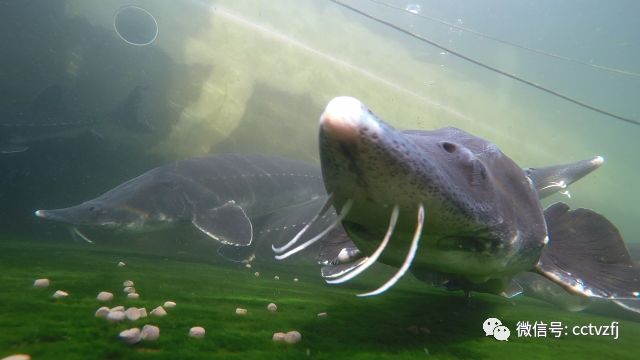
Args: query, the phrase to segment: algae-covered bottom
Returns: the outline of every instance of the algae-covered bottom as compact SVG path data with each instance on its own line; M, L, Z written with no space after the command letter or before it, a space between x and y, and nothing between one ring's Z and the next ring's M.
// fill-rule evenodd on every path
M640 322L585 313L570 313L533 300L524 299L513 302L494 296L475 294L469 303L459 294L431 289L409 276L385 295L367 299L355 298L354 293L374 287L382 281L386 269L377 269L349 287L329 287L319 277L317 268L257 262L250 270L241 264L195 261L185 257L166 257L85 245L55 245L14 240L0 242L0 357L26 352L36 359L196 359L213 358L236 359L503 359L524 358L535 359L636 358L635 347L640 334ZM106 306L145 307L150 310L168 300L175 301L178 305L161 318L152 317L112 324L93 315L102 304L95 299L100 290L113 292L116 298ZM568 334L556 339L549 331L546 337L517 337L516 324L521 321L550 323L557 320L568 326ZM143 327L146 323L160 327L160 339L129 346L117 338L119 332L130 327ZM619 321L619 339L605 336L576 336L571 334L572 325L605 325ZM487 317L498 317L511 331L511 337L505 343L484 335L482 324ZM302 335L302 341L294 345L272 342L272 334L297 329ZM122 282L134 280L140 299L127 299L122 290ZM203 326L207 335L202 339L189 338L189 328ZM35 289L31 286L36 278L49 278L52 285L45 289ZM54 300L51 296L57 288L70 292L67 298ZM272 302L278 305L277 313L268 312L267 305ZM236 315L237 307L248 309L247 315ZM317 317L320 312L327 312L327 317ZM128 265L117 267L121 261Z

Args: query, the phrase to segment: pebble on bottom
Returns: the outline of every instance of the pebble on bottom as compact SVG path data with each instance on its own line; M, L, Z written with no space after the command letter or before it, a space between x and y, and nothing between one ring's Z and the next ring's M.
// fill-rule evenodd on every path
M34 281L33 286L35 288L47 288L50 284L50 283L49 279L38 279Z
M246 315L248 311L246 310L248 309L241 308L237 308L235 312L238 315Z
M103 302L107 302L113 300L114 296L112 293L104 291L103 291L99 293L96 298L97 300Z
M295 331L290 331L286 333L280 332L274 333L271 339L275 342L284 342L289 344L293 344L297 343L301 341L302 337L300 332L293 330Z
M197 326L196 327L192 327L189 331L188 335L191 337L201 339L199 338L203 338L205 335L205 330L203 327Z
M120 331L119 337L124 341L129 344L133 344L138 343L142 339L141 334L141 332L139 328L131 328L133 329L128 329L121 332Z
M52 297L57 299L64 298L68 297L70 295L66 292L61 290L57 290L52 296Z
M4 360L31 360L31 356L26 354L15 354L1 359Z
M159 327L152 325L145 325L142 330L142 332L141 336L143 340L148 341L154 341L158 339L160 334L160 330Z
M159 317L166 316L167 314L166 310L161 306L159 306L155 308L150 312L150 315Z

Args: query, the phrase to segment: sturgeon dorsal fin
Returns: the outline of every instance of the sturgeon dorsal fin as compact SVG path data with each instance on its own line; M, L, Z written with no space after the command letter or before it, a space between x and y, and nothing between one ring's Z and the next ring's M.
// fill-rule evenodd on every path
M557 192L564 192L569 185L587 175L598 168L603 164L604 160L601 156L596 156L591 159L579 161L573 163L537 168L530 168L524 169L525 175L531 180L541 199L551 195Z
M192 220L193 225L208 236L221 243L226 245L243 246L247 246L251 245L253 234L253 225L243 209L233 201L230 201L219 207L213 209L199 210L196 211Z
M571 210L565 203L556 203L545 210L545 218L547 225L549 241L543 251L540 259L535 267L536 271L573 293L591 297L615 299L640 299L640 266L633 262L617 228L603 216L591 210L582 208Z

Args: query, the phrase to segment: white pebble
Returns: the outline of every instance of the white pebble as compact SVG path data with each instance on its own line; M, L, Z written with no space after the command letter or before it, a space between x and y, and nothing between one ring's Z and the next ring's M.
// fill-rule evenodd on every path
M136 293L136 289L134 287L128 286L129 287L124 287L123 291L126 293Z
M108 314L110 310L108 307L101 307L96 311L95 316L98 317L106 317Z
M57 290L52 296L52 297L57 299L61 298L65 298L69 296L70 295L66 292L61 290Z
M33 286L35 288L47 288L50 284L50 283L49 279L38 279L34 281Z
M241 308L237 308L235 312L238 315L246 315L248 311L246 310L248 309Z
M198 338L199 339L204 337L205 335L205 330L203 327L197 326L196 327L192 327L189 331L189 336L194 338Z
M157 326L151 325L145 325L142 330L142 332L141 336L143 340L148 341L154 341L158 339L160 334L160 330Z
M128 329L121 332L120 331L119 337L124 341L129 344L134 344L140 342L141 338L141 332L139 328L131 328L133 329Z
M148 316L146 308L139 308L140 318L146 318Z
M252 265L248 263L246 264L245 265L246 268L251 268L252 266Z
M319 318L325 318L327 317L327 313L325 312L320 312L322 313L318 313L317 316Z
M176 307L176 303L172 301L166 301L163 306L166 308L172 308Z
M273 334L272 339L275 342L283 342L286 334L282 332L278 332Z
M120 311L124 312L125 310L124 306L117 306L112 308L111 307L110 311Z
M280 279L278 275L276 275L275 277L274 275L274 280L279 280Z
M287 333L286 332L284 339L285 342L290 344L294 344L300 341L301 341L302 336L301 336L300 332L296 331L291 331Z
M26 354L16 354L4 358L1 360L31 360L31 356Z
M108 321L114 323L123 321L126 317L126 315L124 311L113 311L113 308L107 315L106 317Z
M293 280L294 282L298 282L300 280L298 278L294 278Z
M260 274L259 272L255 272L254 274L257 278L258 276L259 278Z
M267 310L271 312L276 312L277 310L277 305L274 303L269 303L267 307Z
M113 300L114 296L112 293L103 291L97 295L97 300L103 302L105 302Z
M132 287L134 286L134 282L130 280L127 280L123 282L123 287Z
M140 310L134 307L129 307L125 312L125 314L128 320L133 321L135 321L139 319L140 317Z
M116 265L119 267L123 267L127 265L123 262L120 262Z
M286 333L278 332L273 334L272 339L275 342L285 342L290 344L294 344L300 341L301 341L302 337L299 331L291 331Z
M127 296L128 299L139 299L140 295L137 293L128 293Z
M153 316L162 317L167 315L167 313L165 309L161 306L158 306L152 310L150 314Z

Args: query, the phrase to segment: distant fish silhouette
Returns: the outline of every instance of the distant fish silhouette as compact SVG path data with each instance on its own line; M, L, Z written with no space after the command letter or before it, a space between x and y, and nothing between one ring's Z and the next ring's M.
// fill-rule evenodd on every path
M112 113L102 117L96 117L83 111L77 98L69 91L65 90L57 83L42 90L28 108L10 108L0 121L0 154L11 154L26 151L32 143L58 138L76 137L84 133L94 133L93 128L97 125L111 122L137 132L149 132L150 127L139 125L147 123L139 119L139 108L142 97L141 93L143 86L138 86L134 88Z

